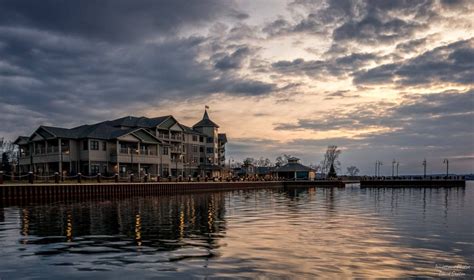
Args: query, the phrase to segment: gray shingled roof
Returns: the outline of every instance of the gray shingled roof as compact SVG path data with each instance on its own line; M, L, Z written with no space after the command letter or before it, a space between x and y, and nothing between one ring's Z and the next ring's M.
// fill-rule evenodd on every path
M137 127L152 128L157 126L167 119L168 118L172 116L168 115L167 116L155 117L157 118L137 117L129 116L120 118L115 120L109 121L108 121L112 127L113 126L133 127Z
M219 128L219 126L217 124L210 120L206 109L205 112L201 121L200 121L193 126L193 128L196 127L214 127Z
M42 134L43 137L50 138L65 138L74 139L89 138L110 140L132 132L142 128L154 128L170 118L170 115L153 118L128 116L113 120L101 122L90 125L83 125L72 128L65 128L49 126L40 126L35 132ZM201 135L201 133L189 127L181 125L188 133L193 133Z
M303 165L299 163L287 163L286 165L276 168L275 172L293 172L308 171L313 171L313 169L309 167Z
M181 125L186 133L194 134L199 135L204 135L204 134L200 132L195 130L192 128L185 125L182 125L181 123Z

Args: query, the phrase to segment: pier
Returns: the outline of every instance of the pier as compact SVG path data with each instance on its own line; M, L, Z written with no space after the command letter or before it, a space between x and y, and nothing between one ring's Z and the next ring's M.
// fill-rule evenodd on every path
M442 188L451 187L465 187L467 181L460 179L446 179L448 180L440 179L432 179L427 180L360 180L360 188L395 188L410 187L408 188L414 187L427 188L425 187L431 188L444 187Z

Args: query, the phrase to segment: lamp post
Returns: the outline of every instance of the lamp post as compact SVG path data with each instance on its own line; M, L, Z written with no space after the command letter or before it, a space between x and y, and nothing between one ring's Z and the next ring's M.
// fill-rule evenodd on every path
M376 176L380 176L380 166L384 164L380 161L378 161L378 170L377 168L378 172L378 175Z
M176 171L176 178L178 178L178 160L182 160L181 159L183 156L183 154L177 154L179 155L175 157Z
M160 156L160 176L163 177L163 160L164 146L159 146Z
M232 176L232 172L231 161L232 158L232 164L234 162L234 158L233 157L229 157L229 176Z
M424 168L424 178L426 178L426 172L427 162L425 158L422 164Z
M443 163L447 164L446 165L446 179L448 178L449 170L449 161L448 159L444 159Z
M394 171L396 162L395 159L393 159L392 164L392 179L394 176Z
M375 177L379 176L378 175L378 160L376 160L375 165Z
M210 172L211 176L212 174L212 166L213 164L212 159L214 159L210 156L206 159L208 159L208 163L210 167L209 166Z
M399 162L397 162L396 165L396 172L397 176L396 174L397 178L399 175Z
M62 181L64 181L63 170L63 148L62 150L63 142L61 138L60 143L59 149L60 151L60 161L61 161L60 165L61 169L60 167L60 174L59 172L61 180Z

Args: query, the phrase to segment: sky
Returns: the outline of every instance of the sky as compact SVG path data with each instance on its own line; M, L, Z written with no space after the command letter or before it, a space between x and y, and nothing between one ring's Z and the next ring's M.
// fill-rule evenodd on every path
M227 157L238 162L247 157L267 157L273 160L282 153L297 156L306 164L321 162L327 145L337 145L342 151L340 173L345 173L347 166L355 165L365 174L374 174L375 161L382 160L381 174L390 175L393 160L399 161L399 174L419 174L423 172L422 160L426 158L429 173L445 173L444 157L450 159L450 171L461 173L474 173L474 2L467 0L314 0L233 0L173 0L165 1L143 0L64 1L60 0L0 0L0 137L13 140L20 135L29 135L40 125L71 127L132 115L153 117L171 114L184 124L192 125L202 117L204 106L208 105L211 118L228 137Z

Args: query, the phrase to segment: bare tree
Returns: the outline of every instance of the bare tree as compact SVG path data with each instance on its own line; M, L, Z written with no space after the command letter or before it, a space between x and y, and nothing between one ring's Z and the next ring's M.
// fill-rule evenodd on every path
M347 168L347 174L350 176L357 176L360 171L356 166L350 166L348 167Z
M256 162L254 158L248 157L244 160L243 164L246 165L256 164L254 163Z
M0 138L0 154L2 158L1 163L0 170L2 170L8 173L12 172L12 167L16 167L17 162L18 150L15 144L14 145L12 141L4 141L4 138Z
M288 163L288 159L291 158L291 155L285 154L282 155L277 157L275 161L277 166L281 166L286 164Z
M272 165L271 161L267 158L261 157L255 162L256 166L263 167L268 167Z
M332 146L328 146L322 162L321 163L322 173L326 173L330 168L332 164L336 170L340 170L340 163L338 159L341 153L341 150L335 145L330 145Z

